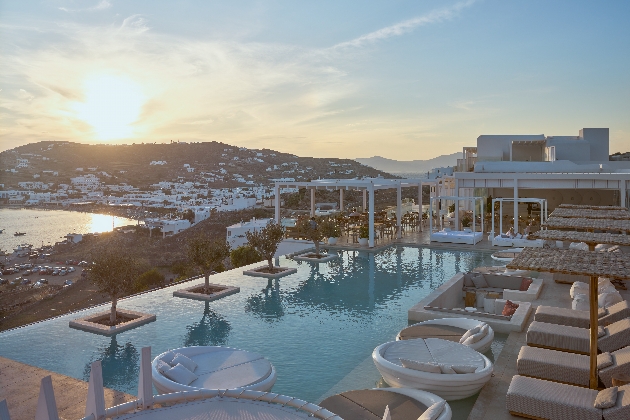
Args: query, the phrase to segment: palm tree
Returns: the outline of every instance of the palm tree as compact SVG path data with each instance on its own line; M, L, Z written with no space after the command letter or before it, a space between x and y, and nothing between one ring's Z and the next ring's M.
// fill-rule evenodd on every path
M93 258L93 264L89 272L89 277L96 286L99 292L104 293L110 296L112 303L110 314L110 326L116 325L116 314L117 300L133 291L135 281L139 274L139 265L137 259L120 247L110 246L100 250Z
M204 293L209 294L209 277L212 272L218 271L222 271L223 267L223 260L229 256L230 250L230 246L226 241L218 240L212 241L209 239L201 236L197 236L190 241L188 245L188 258L190 262L202 272L205 278Z

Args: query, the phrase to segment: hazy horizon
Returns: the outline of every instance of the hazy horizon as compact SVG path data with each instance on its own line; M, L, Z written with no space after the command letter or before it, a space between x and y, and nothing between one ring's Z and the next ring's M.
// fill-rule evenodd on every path
M85 143L131 143L217 141L250 148L267 148L302 156L352 158L380 156L397 160L424 160L459 152L483 134L577 135L582 127L610 127L610 152L626 152L630 143L629 74L630 27L626 24L630 3L622 1L596 3L585 1L501 1L497 0L365 2L340 3L329 1L310 3L251 1L213 3L188 0L173 2L102 0L30 0L0 3L0 56L0 151L42 140L64 140Z

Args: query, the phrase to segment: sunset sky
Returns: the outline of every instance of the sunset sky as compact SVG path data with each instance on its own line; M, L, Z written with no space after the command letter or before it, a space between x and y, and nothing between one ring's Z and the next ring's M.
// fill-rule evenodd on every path
M480 134L523 134L576 135L582 127L610 127L611 152L630 151L630 1L525 0L413 1L250 1L62 0L20 1L0 0L0 150L42 140L128 143L182 141L219 141L251 148L269 148L304 156L354 158L378 155L398 160L427 159L473 145Z

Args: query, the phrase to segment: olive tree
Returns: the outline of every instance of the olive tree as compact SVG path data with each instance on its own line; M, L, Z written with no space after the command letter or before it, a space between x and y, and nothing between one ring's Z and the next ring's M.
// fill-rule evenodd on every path
M226 241L220 240L211 241L210 239L201 236L197 236L190 241L188 245L187 255L190 263L203 273L205 280L204 293L209 293L209 277L212 272L219 271L223 268L223 260L229 256L230 250L230 246Z
M314 242L315 249L315 253L317 257L320 257L320 241L324 239L325 235L324 229L326 226L316 222L314 217L309 220L308 218L303 218L298 221L296 226L299 234L304 237Z
M267 260L270 272L273 272L273 258L280 243L284 239L285 233L285 228L272 220L263 228L257 231L250 231L246 232L246 236L249 246L253 247L260 255L263 259Z
M112 301L110 316L110 325L116 325L116 314L117 300L122 297L130 293L134 290L135 282L140 272L139 264L138 260L120 247L110 247L99 250L93 257L93 263L89 272L89 277L96 286L99 292L109 295Z

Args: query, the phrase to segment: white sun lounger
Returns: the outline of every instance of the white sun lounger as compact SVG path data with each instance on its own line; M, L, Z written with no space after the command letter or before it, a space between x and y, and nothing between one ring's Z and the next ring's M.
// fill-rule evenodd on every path
M590 315L588 311L581 311L565 308L560 308L540 305L537 309L534 316L535 321L563 325L572 326L582 328L589 328L590 322ZM602 326L606 326L625 318L630 317L630 302L625 300L605 309L599 308L598 316L599 314L598 324Z

